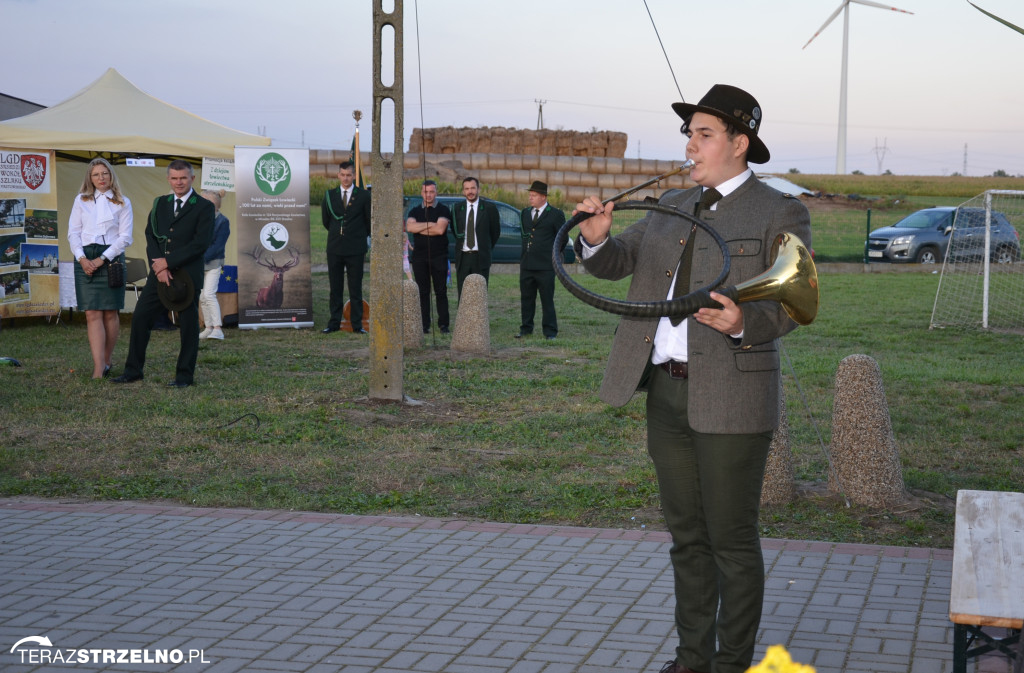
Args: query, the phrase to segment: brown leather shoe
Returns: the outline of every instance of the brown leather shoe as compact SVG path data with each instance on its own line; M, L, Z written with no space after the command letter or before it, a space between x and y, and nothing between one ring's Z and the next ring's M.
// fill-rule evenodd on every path
M701 673L683 665L677 664L674 660L666 663L658 673Z

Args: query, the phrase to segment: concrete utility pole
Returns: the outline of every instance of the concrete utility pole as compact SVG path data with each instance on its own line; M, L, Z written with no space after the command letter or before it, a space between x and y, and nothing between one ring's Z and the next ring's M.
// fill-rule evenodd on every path
M371 161L373 222L370 261L370 288L372 300L370 315L370 399L403 401L403 367L404 363L402 270L403 230L404 117L403 58L403 0L392 0L394 7L391 12L384 12L381 0L374 0L373 17L374 38L373 83L373 132ZM383 71L382 35L388 29L394 34L393 73L389 73L390 87L384 84ZM394 152L385 154L381 150L381 129L393 124ZM390 101L394 119L382 120L382 103Z
M544 100L535 99L535 101L538 105L538 113L537 130L543 130L544 126L543 115L543 105L548 101Z

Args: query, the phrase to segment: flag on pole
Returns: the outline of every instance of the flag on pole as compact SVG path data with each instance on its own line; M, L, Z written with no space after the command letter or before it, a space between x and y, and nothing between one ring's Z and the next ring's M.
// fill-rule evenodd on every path
M351 160L354 164L355 180L355 185L361 189L365 189L365 184L361 166L361 158L359 146L359 121L362 115L361 111L357 110L352 114L356 122L355 131L351 151Z

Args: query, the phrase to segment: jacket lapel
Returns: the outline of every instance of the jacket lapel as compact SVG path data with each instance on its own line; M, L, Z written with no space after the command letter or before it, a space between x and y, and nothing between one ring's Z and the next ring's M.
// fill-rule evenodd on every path
M549 214L549 211L551 207L550 204L545 204L545 208L540 212L537 220L537 224L534 227L534 229L542 223Z
M159 198L158 207L162 214L166 213L168 218L173 218L174 204L174 199L176 198L173 193L165 197Z
M339 219L344 219L346 209L343 198L343 188L339 185L336 191L332 196L335 207L335 212Z
M454 228L454 233L457 238L462 236L465 232L465 216L463 212L465 209L465 201L455 203L452 208L453 218L454 222L451 223Z
M362 197L362 191L357 185L353 184L351 188L351 192L348 205L354 204L358 198ZM339 200L341 197L341 188L339 185ZM343 208L347 211L347 205Z
M357 198L362 199L364 195L365 190L353 184L349 201L349 205L356 203ZM339 188L339 198L340 196L340 186Z
M167 196L158 198L155 202L153 213L154 217L150 217L149 224L152 229L154 234L162 235L166 227L165 223L172 223L174 219L174 199L176 198L173 193Z

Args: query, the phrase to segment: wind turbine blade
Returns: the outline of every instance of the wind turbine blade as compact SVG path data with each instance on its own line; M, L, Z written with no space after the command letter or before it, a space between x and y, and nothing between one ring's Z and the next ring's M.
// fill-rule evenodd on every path
M850 2L889 10L909 14L914 14L912 12L869 0L849 0Z
M851 0L844 0L835 11L818 30L814 34L802 48L804 49L819 35L824 31L827 27L839 14L850 1Z
M969 0L967 2L984 14L995 20L1020 33L1024 34L1024 29L1021 28L989 12L983 9Z

